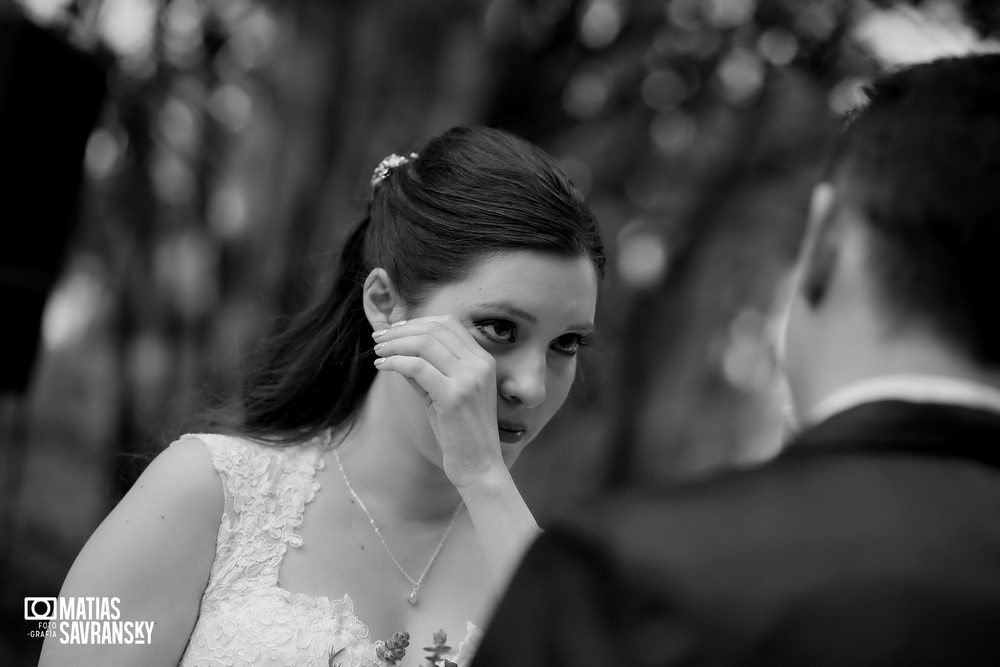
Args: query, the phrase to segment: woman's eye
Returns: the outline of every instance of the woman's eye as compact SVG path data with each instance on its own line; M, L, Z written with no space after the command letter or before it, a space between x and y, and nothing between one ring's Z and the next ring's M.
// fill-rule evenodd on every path
M577 354L581 346L585 346L589 344L589 340L574 334L560 337L554 341L553 346L559 353L571 356Z
M477 329L485 336L493 342L508 343L513 343L516 339L516 327L513 323L501 320L490 320L476 323Z

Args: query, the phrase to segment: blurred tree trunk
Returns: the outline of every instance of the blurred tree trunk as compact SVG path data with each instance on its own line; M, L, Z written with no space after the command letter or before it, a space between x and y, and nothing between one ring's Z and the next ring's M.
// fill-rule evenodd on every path
M752 167L747 158L756 152L770 108L771 96L766 91L758 97L751 107L738 115L734 126L729 133L728 152L720 157L705 179L695 189L700 194L678 225L683 229L684 247L672 251L667 270L659 284L638 290L632 295L625 309L623 329L631 335L628 343L623 347L614 382L618 388L613 408L606 487L612 489L624 486L633 478L641 460L640 444L642 413L648 407L653 381L660 368L658 361L672 357L671 349L682 344L682 339L697 334L687 326L686 298L692 289L691 273L707 253L709 241L717 231L716 227L727 222L720 214L730 196L738 189ZM700 365L701 359L687 361ZM698 391L698 387L689 387L687 391Z

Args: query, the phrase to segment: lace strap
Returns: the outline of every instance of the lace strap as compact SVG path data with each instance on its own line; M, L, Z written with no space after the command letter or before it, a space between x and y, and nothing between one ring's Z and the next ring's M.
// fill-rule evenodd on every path
M213 433L189 433L181 436L178 440L191 439L196 439L202 442L207 448L212 460L213 466L222 479L224 488L227 494L237 491L249 471L243 464L253 454L249 451L249 443L237 437Z
M288 447L268 446L241 438L220 434L189 434L184 437L196 437L208 448L215 468L223 482L225 509L218 536L217 551L213 574L231 581L259 577L276 580L285 546L300 547L303 539L293 530L302 524L305 505L311 501L319 489L319 483L315 478L317 470L323 467L322 453L316 445L303 445Z

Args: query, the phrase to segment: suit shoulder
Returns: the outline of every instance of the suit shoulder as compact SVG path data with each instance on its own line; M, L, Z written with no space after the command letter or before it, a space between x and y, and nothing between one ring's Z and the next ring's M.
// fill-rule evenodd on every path
M817 484L818 480L829 477L833 471L825 465L812 462L795 462L775 461L756 466L728 470L696 479L653 487L647 486L621 491L599 498L575 512L563 517L563 526L586 533L594 530L606 533L620 527L628 534L641 527L652 529L675 524L682 526L693 522L697 524L710 515L713 524L719 527L727 521L742 522L748 514L776 509L781 506L790 494L798 494L804 486L816 490L826 484Z
M679 567L697 567L710 562L720 563L760 557L777 549L800 548L836 539L841 528L846 540L858 530L857 516L864 513L866 505L878 503L877 495L887 493L884 470L861 457L839 456L783 459L666 487L637 489L602 498L564 518L549 530L606 552L617 559L640 561L654 557L661 563L673 563ZM811 542L813 536L824 539Z
M967 465L905 456L840 453L782 458L766 464L668 488L636 490L600 500L549 529L602 554L610 566L637 572L655 572L662 576L696 577L754 585L762 573L823 578L834 565L843 573L894 569L902 554L918 552L958 554L997 536L997 528L983 508L1000 502L1000 491L994 475Z

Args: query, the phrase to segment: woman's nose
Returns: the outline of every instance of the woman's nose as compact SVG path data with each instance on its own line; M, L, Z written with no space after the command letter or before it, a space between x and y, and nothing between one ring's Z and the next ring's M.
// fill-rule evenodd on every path
M526 354L516 359L511 359L498 367L499 379L499 394L506 399L528 408L537 407L543 403L546 397L546 362L545 355Z

